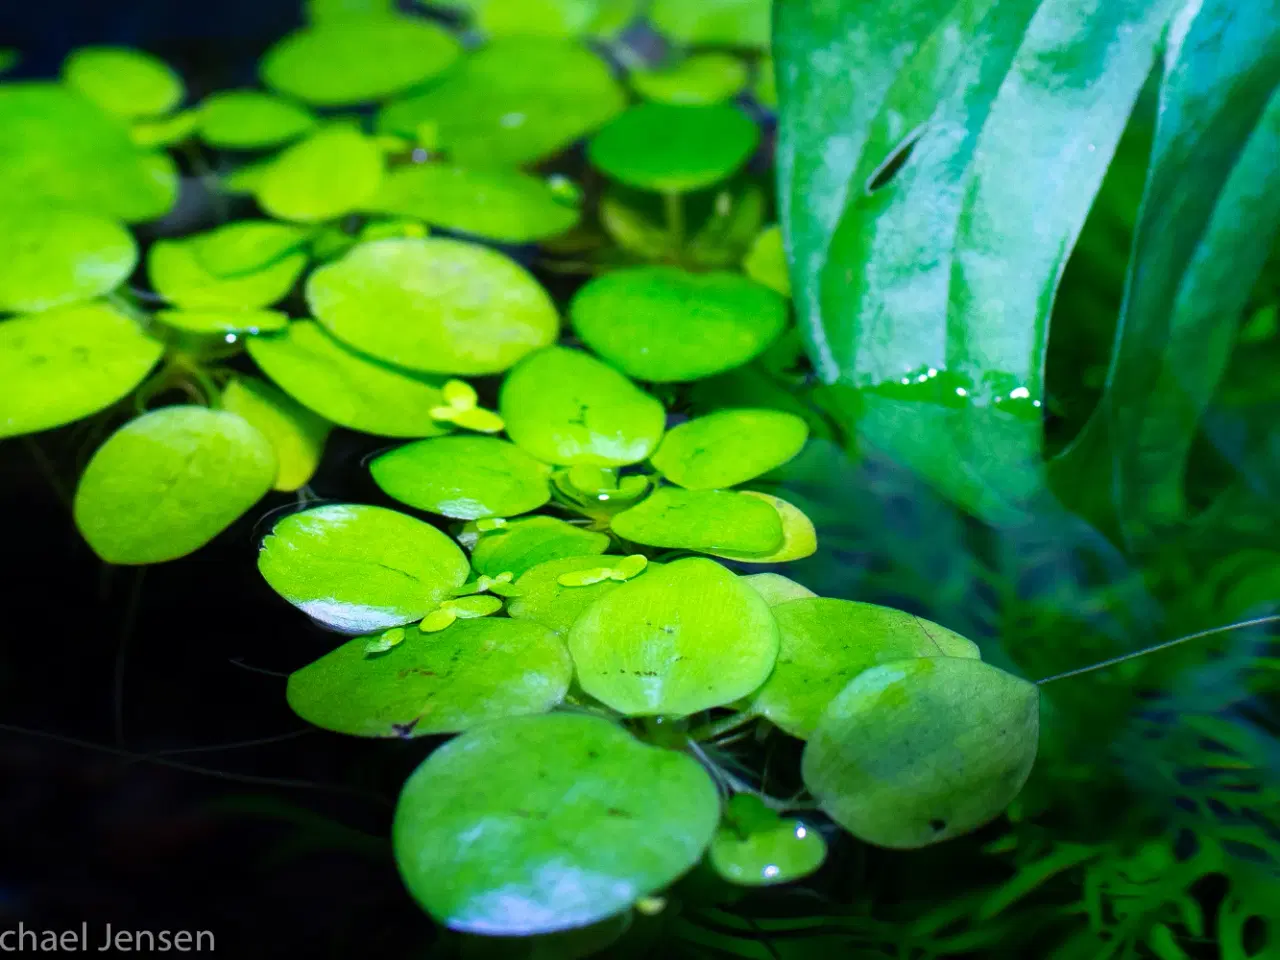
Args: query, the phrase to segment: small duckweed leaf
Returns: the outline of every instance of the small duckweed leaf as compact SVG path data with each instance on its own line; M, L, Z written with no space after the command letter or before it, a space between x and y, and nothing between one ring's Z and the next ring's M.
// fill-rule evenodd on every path
M781 644L777 664L771 676L755 696L752 709L792 736L809 739L829 704L851 680L870 667L883 663L916 657L947 656L978 658L977 645L939 625L893 608L852 601L816 597L780 603L771 608L780 628Z
M358 504L336 504L317 507L285 517L264 540L258 561L259 571L275 591L314 619L344 632L361 633L420 621L466 579L470 567L456 543L430 525L394 510Z
M673 267L624 268L593 279L580 290L569 306L573 329L601 358L641 381L670 382L696 380L739 367L763 352L787 326L787 302L774 291L738 275L721 272L694 274Z
M654 464L668 480L688 489L715 489L734 486L755 478L788 462L799 453L808 437L808 427L804 420L793 414L771 409L726 409L692 419L668 431L652 458Z
M608 176L631 187L665 193L684 193L711 186L727 179L745 165L759 143L759 129L738 108L727 105L703 106L679 106L661 103L645 103L621 113L591 139L588 150L591 161Z
M373 460L369 467L375 483L390 496L415 508L458 519L470 520L494 516L515 516L538 508L550 499L546 468L511 443L495 438L466 435L460 435L410 443Z
M262 271L305 247L312 234L308 228L262 220L245 220L226 224L193 238L193 248L200 265L208 272L220 278L229 279Z
M198 109L198 135L207 144L218 149L255 150L279 146L310 132L316 125L316 117L304 107L279 96L253 90L231 90L216 93L205 99Z
M596 716L565 714L515 718L473 729L435 751L408 779L397 805L392 834L396 862L409 891L435 920L455 930L492 936L524 936L582 927L623 912L638 900L666 887L696 864L715 832L720 803L714 784L695 760L681 753L640 743L619 726Z
M376 143L356 128L341 123L319 129L282 152L266 170L255 192L259 205L270 215L281 219L309 223L316 223L334 219L362 208L376 193L382 181L384 158Z
M665 424L665 412L661 403L635 386L619 372L584 352L553 345L529 355L514 368L503 383L498 406L510 437L522 448L545 462L564 465L617 466L639 462L647 458L657 445Z
M713 51L695 54L659 69L633 71L629 78L632 88L644 99L660 103L689 106L709 106L729 101L745 88L748 82L748 69L743 60L726 53Z
M439 379L401 370L355 353L328 335L318 324L309 320L291 322L280 335L250 338L246 346L251 357L274 382L302 404L335 424L380 436L407 438L439 436L446 432L430 414L440 404L442 399Z
M572 668L562 641L549 631L527 622L476 619L456 622L436 637L411 639L374 660L362 655L367 638L356 638L289 676L287 695L289 706L304 720L328 730L365 737L408 737L459 732L490 720L546 712L561 702L569 683Z
M483 574L510 573L517 577L538 564L560 558L603 554L609 547L609 537L605 534L587 530L555 517L533 516L510 521L499 530L482 535L473 547L472 562L475 569Z
M792 296L787 261L780 228L775 224L758 233L742 264L744 271L750 278L763 285L770 287L786 298Z
M735 551L707 550L713 555L743 563L781 563L802 559L813 555L817 549L817 536L812 520L796 506L773 495L745 490L740 495L759 499L767 503L776 510L782 525L783 537L781 544L774 550L758 553Z
M451 379L444 384L442 390L445 401L450 407L460 410L472 409L477 405L478 397L473 387L465 381L455 379Z
M332 424L302 405L273 385L256 377L237 375L229 382L222 395L222 409L236 413L258 429L270 441L275 452L278 466L273 488L280 491L295 491L309 482L318 467Z
M604 61L578 43L533 37L511 37L497 40L461 61L448 75L422 93L387 105L378 116L379 130L414 137L423 124L431 124L438 148L446 151L454 162L473 168L523 167L558 153L609 120L626 106L626 96Z
M197 310L159 310L154 317L166 326L188 333L210 335L233 335L277 332L285 329L289 322L288 316L280 311L224 308Z
M778 650L778 628L764 599L723 566L702 558L680 559L628 582L594 602L573 624L567 640L583 690L626 716L659 715L683 716L732 702L755 691L771 673Z
M600 582L587 586L564 586L559 581L560 576L577 571L598 569L605 558L589 555L562 558L545 562L531 568L516 581L519 594L508 607L508 614L515 618L533 620L565 636L579 616L601 597L619 588L621 584L606 578ZM649 562L644 576L662 567L661 563Z
M764 597L769 606L774 607L791 600L816 597L818 595L806 587L779 574L769 572L744 576L740 578Z
M685 0L654 0L648 12L649 18L658 31L671 39L687 45L712 46L727 46L758 49L768 48L771 40L771 1L767 0L701 0L697 3L690 3Z
M155 365L163 353L163 344L147 336L129 316L104 303L78 305L0 321L0 438L33 433L75 421L109 407L132 391Z
M442 606L441 608L434 610L427 614L419 624L420 632L429 633L435 633L443 631L456 622L458 615L452 608Z
M491 434L500 432L504 429L505 424L501 417L491 411L477 407L471 409L455 411L448 419L458 427L478 432Z
M355 241L360 244L387 239L419 239L430 235L427 227L418 221L405 218L371 219L361 227ZM353 244L349 244L336 251L337 255L343 253Z
M184 110L165 118L135 121L130 127L130 138L137 145L143 148L172 146L186 141L195 133L200 115L194 110Z
M191 406L169 406L146 413L120 428L95 452L79 481L74 500L74 520L84 539L104 562L122 565L143 565L177 559L201 548L253 506L269 490L276 473L275 457L269 441L244 419L232 413Z
M152 287L169 302L188 310L238 309L251 310L268 307L287 296L308 262L304 252L286 253L258 269L225 276L211 270L206 264L206 240L209 249L216 250L221 245L218 239L225 227L207 234L198 234L177 240L161 240L152 245L147 256L147 272Z
M497 596L509 599L520 596L520 591L512 585L501 582L494 582L489 587L489 591Z
M481 519L476 522L476 527L479 532L488 532L504 528L508 525L507 519L502 517L491 517Z
M740 813L742 799L759 800L747 794L738 794L729 803L725 818L710 847L709 860L714 870L728 882L744 886L765 886L796 881L816 871L826 859L826 845L820 833L799 820L781 818L765 808L765 815L745 816Z
M488 616L501 610L503 605L501 600L496 597L481 594L461 598L454 600L445 601L444 607L461 619L474 619Z
M365 103L404 91L442 73L459 57L460 45L446 30L425 20L394 16L363 16L328 20L288 35L268 51L261 63L261 77L270 88L313 104L328 107Z
M568 203L544 180L518 171L471 169L435 163L398 168L386 178L379 192L366 204L369 211L415 217L441 229L458 232L501 243L514 244L530 243L563 233L578 223L580 212L578 205Z
M611 579L622 581L629 580L637 576L645 570L648 563L648 558L641 554L634 554L625 557L616 563L611 572Z
M13 206L0 211L0 312L36 312L97 297L116 288L130 275L137 261L137 248L131 234L117 221L97 214L36 206Z
M598 37L616 34L636 16L640 0L447 0L446 5L469 11L474 16L474 26L490 37L529 36L555 38L593 36Z
M109 113L127 118L160 116L168 113L180 104L186 92L180 77L164 62L139 50L115 47L84 47L73 52L63 64L62 75L64 82Z
M482 375L502 372L531 351L552 342L560 331L557 309L546 292L523 267L497 251L449 238L382 240L358 246L340 260L315 270L305 287L308 302L317 319L337 337L372 357L412 369L442 374Z
M363 651L366 656L374 655L384 653L390 650L395 645L387 639L385 635L382 635L366 640L363 647Z
M918 848L969 832L997 817L1020 791L1031 770L1039 739L1039 687L973 658L928 657L885 663L862 672L830 703L802 753L804 783L835 821L864 842L896 849Z
M616 578L611 577L613 570L609 567L594 567L584 570L572 571L561 574L557 577L557 581L561 586L570 587L577 587L588 586Z
M783 544L784 530L779 514L768 502L733 491L688 491L672 487L661 487L646 499L615 516L612 522L613 532L625 540L650 546L697 550L763 554L777 550Z

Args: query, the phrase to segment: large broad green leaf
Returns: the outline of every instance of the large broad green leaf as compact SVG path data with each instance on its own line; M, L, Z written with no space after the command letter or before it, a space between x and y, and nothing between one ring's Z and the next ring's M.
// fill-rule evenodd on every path
M788 578L776 573L759 573L742 577L743 582L749 585L763 596L771 608L796 599L811 598L818 596L812 590Z
M743 492L703 490L689 491L674 487L661 487L639 504L620 513L613 518L612 529L619 537L641 544L679 549L756 554L770 553L784 545L784 531L781 517L770 502Z
M577 557L602 554L608 549L610 541L606 534L587 530L554 517L534 516L511 521L497 529L480 535L472 551L472 563L477 572L491 576L509 573L518 578L533 567L546 562L567 557Z
M395 858L408 890L437 921L456 930L492 935L522 936L584 926L627 910L638 900L667 886L696 863L715 832L721 806L713 782L692 757L640 743L610 721L586 715L556 714L497 722L469 731L432 754L407 781L397 804L392 834Z
M270 443L259 431L238 415L191 406L172 406L146 413L115 432L95 453L81 477L73 502L76 526L95 553L108 563L131 565L159 563L185 556L205 545L249 509L269 490L276 475L276 460Z
M768 472L792 459L803 447L808 435L808 427L801 417L780 411L763 409L727 409L690 420L669 431L651 460L668 480L688 489L712 489L735 486Z
M1237 332L1233 320L1242 313L1280 227L1280 171L1274 161L1280 149L1280 3L1268 0L1242 5L1219 0L1189 5L1173 24L1167 53L1149 174L1135 236L1123 309L1104 396L1092 422L1059 464L1064 484L1073 481L1094 457L1113 460L1116 509L1130 536L1137 536L1183 516L1185 467L1199 419L1222 375Z
M459 546L434 527L407 515L380 507L355 504L331 504L296 513L279 522L264 541L258 560L259 570L273 589L295 606L322 623L346 632L361 633L408 624L421 619L465 581L470 567Z
M0 438L41 431L86 417L119 401L139 384L164 353L162 344L146 335L133 319L106 304L86 304L0 321Z
M781 96L779 170L781 221L794 264L792 280L800 319L821 377L857 388L844 416L868 445L913 468L954 499L989 519L1001 519L1042 488L1040 465L1041 402L1048 315L1060 274L1150 67L1172 0L941 0L914 0L905 4L783 2L778 7L776 53Z
M686 558L649 572L600 598L573 623L568 639L579 682L587 693L626 716L687 715L741 699L760 686L773 668L779 645L778 627L763 596L719 564L702 558Z
M360 209L376 194L383 176L383 156L377 144L358 129L344 124L336 124L319 130L287 149L266 169L255 191L258 202L267 213L278 218L308 223L316 223L333 219Z
M707 548L706 552L712 555L744 563L773 564L793 561L812 556L817 551L817 533L812 520L796 505L771 494L742 489L740 496L761 500L773 508L777 515L782 529L782 540L775 548L759 551L747 551L719 548Z
M583 585L567 585L560 582L561 576L598 569L617 559L594 555L565 557L540 563L527 571L516 582L517 593L509 603L508 612L512 618L528 619L546 626L562 636L567 636L574 623L599 598L619 588L622 582L609 579ZM650 561L639 576L644 576L661 568L663 564Z
M137 248L131 234L115 220L96 214L36 205L0 208L0 312L34 312L97 297L115 289L130 275L137 261Z
M493 719L546 712L561 702L572 676L572 663L561 638L532 622L487 618L456 621L440 633L424 634L411 627L408 637L384 653L370 656L364 651L367 638L357 637L290 675L287 691L288 704L302 719L328 730L366 737L407 737L459 732Z
M319 464L332 424L273 385L256 377L236 376L224 389L221 400L223 408L244 418L269 439L276 454L277 472L272 488L282 491L295 491L309 482Z
M310 131L316 125L316 119L307 109L286 99L255 90L230 90L213 94L201 103L198 112L197 128L200 138L211 146L224 149L256 150L276 146L296 138Z
M181 103L185 92L181 78L163 61L137 50L113 47L85 47L77 50L68 57L62 68L63 78L67 85L92 100L109 113L125 117L148 117L166 114Z

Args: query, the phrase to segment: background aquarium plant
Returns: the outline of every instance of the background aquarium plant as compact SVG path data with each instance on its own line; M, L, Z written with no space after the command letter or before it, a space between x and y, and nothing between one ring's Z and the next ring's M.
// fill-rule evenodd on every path
M1273 246L1280 220L1280 4L1274 0L701 0L313 0L215 12L220 23L124 3L76 11L69 41L31 12L23 44L0 51L0 415L11 568L0 682L8 854L0 867L0 924L212 929L234 953L460 957L1268 958L1280 956L1280 790L1271 623L1280 597L1275 429L1280 297Z

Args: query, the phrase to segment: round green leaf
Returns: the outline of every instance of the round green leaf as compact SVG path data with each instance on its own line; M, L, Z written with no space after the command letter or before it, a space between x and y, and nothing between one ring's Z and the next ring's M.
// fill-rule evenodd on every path
M717 411L681 424L668 431L652 458L654 464L668 480L688 489L714 489L734 486L755 478L787 462L799 453L808 437L808 427L804 420L792 414L770 409L729 409Z
M864 842L897 849L917 848L970 832L995 818L1018 795L1032 768L1038 743L1039 690L1032 684L973 658L929 657L887 663L862 672L831 702L804 750L802 761L804 782L834 820Z
M647 14L655 28L667 37L685 44L768 48L771 37L771 0L700 0L696 4L684 0L654 0Z
M339 260L316 270L307 281L306 296L313 313L335 336L367 354L390 363L433 373L476 375L502 372L528 353L555 340L560 322L552 299L526 270L505 255L478 245L450 239L388 239L360 245Z
M656 266L622 269L593 279L580 290L569 307L574 330L595 352L627 374L641 381L668 382L696 380L742 366L764 351L787 326L787 302L775 292L738 275L721 272L694 274L676 268Z
M599 598L619 588L622 582L606 579L586 586L565 586L558 581L562 575L598 568L611 562L614 558L597 555L584 555L551 560L538 564L519 577L516 583L518 595L512 598L508 606L510 617L533 620L565 636L579 617ZM662 564L650 561L641 576L661 568Z
M385 179L379 192L368 204L368 209L381 213L417 218L442 229L465 233L501 243L518 244L529 243L565 232L576 224L580 215L579 206L569 202L546 181L518 171L500 170L474 170L436 163L400 167Z
M518 578L535 565L561 558L603 554L609 547L609 537L605 534L591 531L554 517L534 516L511 521L498 530L481 535L472 551L472 564L479 573L494 576L508 571Z
M316 124L315 118L306 108L275 95L253 90L232 90L215 93L201 103L198 113L198 135L208 145L222 149L251 150L273 147L295 139L312 130Z
M754 699L753 709L792 736L804 739L810 738L828 705L853 678L877 664L917 657L950 656L977 659L980 651L974 643L937 624L893 608L852 601L814 597L810 599L796 599L772 607L780 629L781 643L776 669Z
M303 720L330 731L366 737L408 737L459 732L490 720L549 711L563 699L572 676L572 664L561 639L537 624L507 619L459 620L431 637L412 629L407 639L383 655L365 656L366 637L355 638L290 676L286 692L289 705Z
M272 488L281 491L295 491L309 482L317 468L332 425L271 384L254 377L237 376L226 386L221 399L223 408L242 417L260 431L271 443L277 458L277 472Z
M740 495L758 499L768 503L776 511L782 526L783 536L780 546L768 551L752 553L743 551L712 549L706 551L712 555L744 563L764 563L773 564L793 561L813 555L817 549L816 531L811 520L796 506L773 495L743 490Z
M168 113L180 104L185 94L185 88L180 77L163 61L136 49L112 47L84 47L73 52L63 64L62 75L65 83L85 96L110 113L129 118L158 116Z
M391 509L357 504L336 504L314 508L285 517L264 540L258 559L259 570L270 586L289 602L322 623L349 633L365 633L418 621L465 581L470 567L460 548L447 536L426 523Z
M666 193L684 193L714 185L730 177L748 161L759 141L759 130L745 114L729 105L695 106L649 103L635 106L615 118L589 142L589 160L611 178L632 187Z
M791 291L787 260L780 228L775 224L762 231L755 239L743 262L743 269L750 278L763 285L769 287L785 297L791 297Z
M607 36L618 32L634 18L637 12L638 0L448 0L447 5L472 12L476 28L491 37L520 36L555 37Z
M661 487L639 504L613 517L612 528L616 535L632 542L652 546L707 551L729 551L760 554L776 550L783 544L783 526L779 514L768 502L733 491L688 491L673 487Z
M276 332L285 329L289 321L288 316L282 312L270 310L243 310L224 308L205 310L160 310L155 315L157 320L169 327L189 333L209 335L232 335L232 341L240 334L252 335L265 332Z
M623 375L583 351L554 346L530 354L513 369L503 383L498 406L512 441L543 461L560 465L618 466L642 461L652 453L662 435L666 416L661 403L635 386Z
M130 222L159 218L170 209L176 197L176 176L172 162L162 155L141 149L132 142L127 125L119 118L112 117L84 97L61 85L41 83L12 83L0 87L0 195L0 207L48 203L101 214Z
M644 99L661 103L691 106L706 106L718 104L731 99L746 87L748 80L748 71L744 62L728 53L708 52L692 55L670 66L653 70L641 70L633 72L629 79L634 90Z
M74 499L74 520L84 539L101 559L112 564L135 565L158 563L182 557L201 548L253 506L270 489L277 467L270 443L257 429L235 414L192 406L171 406L148 412L120 428L97 450L82 475Z
M194 244L194 251L201 267L215 276L227 279L238 277L264 270L292 254L303 250L311 235L311 229L263 220L245 220L225 224L198 236Z
M372 461L369 469L377 485L390 496L415 508L457 519L471 520L489 517L509 517L536 509L550 500L547 468L511 443L496 438L470 435L457 435L407 444Z
M456 163L471 167L515 167L528 165L560 152L607 121L626 106L626 97L604 61L580 44L532 37L513 37L495 41L462 61L445 77L423 93L388 105L378 116L379 129L415 139L424 128L434 130L439 147Z
M745 886L766 886L794 881L813 873L825 860L826 844L818 832L801 821L781 818L752 794L737 794L728 803L724 819L709 849L709 861L718 874L732 883Z
M481 934L522 936L584 926L622 912L639 899L667 886L696 863L714 834L720 804L714 784L692 757L642 744L608 720L585 715L553 714L494 723L469 731L433 753L406 782L396 810L392 834L396 861L409 892L437 921L456 930Z
M770 572L744 576L740 579L762 595L771 608L792 600L816 597L815 593L802 585L782 575Z
M233 309L252 310L267 307L284 298L291 290L308 262L306 254L300 251L283 254L259 268L221 274L208 266L230 256L221 249L239 245L250 232L257 232L246 223L227 225L204 234L197 234L178 240L161 240L152 245L147 255L147 272L152 287L169 302L187 310L199 311Z
M164 345L146 335L131 318L106 304L86 304L0 321L0 438L32 433L69 423L111 406L135 388L160 359Z
M96 214L41 206L16 206L0 209L0 307L0 312L34 312L93 298L117 288L129 275L137 262L137 249L131 234L116 221Z
M383 155L375 142L355 128L340 123L316 131L287 149L267 168L255 192L258 203L270 216L306 223L315 223L333 219L360 209L376 194L383 176Z
M580 685L587 693L626 716L655 715L687 715L738 700L760 687L773 668L779 645L777 626L763 597L722 566L703 558L685 558L648 572L603 596L575 621L567 637Z
M432 417L432 412L443 404L442 379L397 369L351 351L310 320L293 322L279 335L249 339L246 349L261 369L293 398L335 424L380 436L407 438L440 436L448 431Z
M407 89L440 74L453 63L460 53L460 45L446 30L423 20L388 15L333 19L298 31L279 41L261 61L261 74L266 84L275 90L321 106L344 106L380 99Z

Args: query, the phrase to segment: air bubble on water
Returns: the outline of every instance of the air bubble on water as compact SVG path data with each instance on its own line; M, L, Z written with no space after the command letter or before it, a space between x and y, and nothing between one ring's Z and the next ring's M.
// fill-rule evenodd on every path
M1024 399L1029 398L1030 393L1027 387L1018 387L1010 391L1009 396L1010 399Z
M233 333L227 333L224 338L225 342L230 343L235 343L238 337Z
M927 377L931 378L937 376L938 372L937 368L930 367L927 371Z
M967 390L962 387L956 387L955 391L957 395L963 397L967 396Z
M779 875L780 871L779 866L770 864L763 869L763 875L767 878L773 878Z
M910 384L910 378L906 377L904 377L901 381L902 384Z

